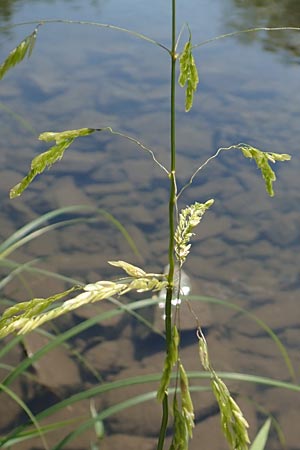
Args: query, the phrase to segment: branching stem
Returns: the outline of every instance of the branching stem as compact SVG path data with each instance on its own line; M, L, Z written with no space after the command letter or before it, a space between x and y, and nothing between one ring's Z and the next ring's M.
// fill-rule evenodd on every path
M58 23L67 24L84 25L88 25L103 28L105 28L126 33L143 40L156 45L171 54L171 50L161 43L141 33L128 29L114 25L95 22L89 21L73 20L61 19L40 19L32 21L22 22L4 27L0 27L0 31L1 30L11 29L15 27L29 25L33 25L37 24L40 26L45 24Z
M255 28L245 29L232 32L220 35L201 42L192 46L193 49L197 48L216 41L222 39L229 37L233 37L241 34L248 33L263 31L271 32L276 31L300 31L300 27L257 27Z
M98 131L108 131L112 134L117 135L126 139L134 143L144 150L148 152L151 156L154 162L169 176L169 172L163 164L159 162L154 153L151 149L135 138L124 133L114 130L110 127L104 127L106 128L96 129Z
M233 145L229 147L223 147L219 148L215 154L210 157L201 165L200 165L192 175L189 180L180 190L177 196L177 200L188 187L192 184L194 179L196 176L209 162L218 157L221 151L229 150L233 149L237 149L242 144L237 144L239 145Z

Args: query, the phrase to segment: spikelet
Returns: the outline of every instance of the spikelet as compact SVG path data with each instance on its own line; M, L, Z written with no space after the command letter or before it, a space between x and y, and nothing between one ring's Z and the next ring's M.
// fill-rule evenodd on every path
M182 210L179 216L179 220L177 228L174 235L175 243L175 254L181 268L185 261L191 247L190 240L193 235L193 229L198 225L207 209L215 202L212 198L205 203L199 203L197 202L189 206Z
M220 377L217 374L210 363L207 345L205 338L201 330L198 330L199 348L199 354L202 365L205 370L210 373L212 390L219 406L221 421L221 426L225 437L232 450L248 450L248 445L250 442L248 434L248 430L249 426L241 410L238 405L232 397L227 387Z
M48 298L36 298L26 302L19 303L5 310L0 318L0 338L4 337L12 333L23 334L30 332L45 323L84 305L100 301L116 295L121 296L132 290L139 292L152 291L158 291L166 287L167 281L159 279L165 276L158 274L156 279L156 274L147 273L140 269L128 263L122 261L118 261L111 264L123 268L131 277L119 280L115 282L103 280L88 284L84 286L76 286L66 291L59 293ZM77 290L84 291L76 296L65 300L62 304L55 306L55 302L60 301Z

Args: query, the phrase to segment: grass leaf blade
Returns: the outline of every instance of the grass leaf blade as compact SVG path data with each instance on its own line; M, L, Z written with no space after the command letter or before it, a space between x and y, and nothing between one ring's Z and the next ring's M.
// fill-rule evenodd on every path
M271 424L271 420L269 417L267 420L259 431L257 435L250 448L250 450L264 450L266 445L270 428Z

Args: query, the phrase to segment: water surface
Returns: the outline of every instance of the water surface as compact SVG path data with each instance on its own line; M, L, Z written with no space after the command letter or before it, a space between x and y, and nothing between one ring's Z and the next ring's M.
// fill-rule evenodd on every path
M32 157L47 148L35 138L42 132L85 127L101 128L108 126L134 137L153 149L160 162L169 166L169 62L167 53L160 48L121 32L80 25L47 24L41 28L32 57L7 74L0 84L1 152L1 188L0 238L4 239L31 219L54 208L81 203L108 210L128 229L139 248L143 261L138 261L118 231L104 220L90 225L82 224L40 238L14 256L20 261L40 257L42 266L85 281L115 276L115 271L107 267L106 260L125 259L160 272L167 258L167 213L168 179L147 153L126 140L104 133L80 140L69 149L61 162L36 180L20 199L8 200L8 190L25 175ZM236 152L225 152L202 171L180 200L180 206L214 197L216 203L199 228L186 269L193 281L193 292L225 298L251 310L272 327L289 347L295 366L299 368L298 346L300 317L297 304L299 295L299 166L299 35L295 32L272 33L260 32L221 40L199 47L195 53L200 82L193 110L185 114L183 92L178 92L177 120L178 178L179 188L185 184L195 169L219 148L244 141L263 150L291 153L293 162L275 166L279 180L275 183L276 197L268 198L258 169ZM168 46L170 42L170 13L168 5L155 0L150 3L133 0L74 1L25 1L4 2L0 9L1 27L0 53L2 60L14 46L33 30L34 25L11 27L16 23L46 18L63 18L111 23L143 33ZM288 379L288 375L281 358L258 327L221 308L212 307L204 315L204 326L208 327L217 368ZM220 34L254 26L296 26L300 8L297 2L269 2L262 7L259 2L203 1L178 1L178 28L187 20L195 44ZM297 409L295 399L276 400L268 391L262 401L283 424L283 430L289 434L287 448L296 450L297 432L292 425ZM39 277L25 293L12 284L5 293L8 298L23 300L32 295L45 295L62 287ZM276 435L268 448L278 449ZM151 356L146 353L144 365L151 364ZM257 413L253 421L255 427L261 418Z

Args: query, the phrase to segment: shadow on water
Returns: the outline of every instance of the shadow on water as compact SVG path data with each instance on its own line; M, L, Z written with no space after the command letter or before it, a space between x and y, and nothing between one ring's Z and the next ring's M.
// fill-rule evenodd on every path
M285 26L290 27L299 27L300 21L300 3L296 0L285 0L281 1L275 0L262 1L258 0L248 0L244 1L236 0L226 0L224 9L229 12L230 18L225 25L230 30L234 29L238 30L247 29L254 27L264 27L273 28ZM271 32L247 33L239 36L238 38L242 44L251 44L257 41L261 44L264 50L271 52L280 54L284 63L294 63L299 64L300 52L300 35L299 31L286 31L282 32Z
M126 36L109 31L52 25L42 29L31 59L24 62L1 81L0 193L1 197L0 236L2 241L19 227L46 211L68 205L85 204L110 211L128 229L144 259L138 262L123 238L109 222L81 223L37 239L11 256L22 262L38 258L42 267L88 282L107 277L112 280L118 274L107 265L106 260L123 259L143 266L152 271L161 271L167 260L167 178L145 152L109 134L98 135L76 142L61 162L35 181L21 199L8 200L8 189L24 176L31 158L48 148L34 138L43 131L110 125L150 145L161 163L168 164L169 105L168 64L160 50ZM200 74L199 92L191 115L184 114L182 92L178 92L178 181L183 186L195 169L220 147L244 141L268 151L292 153L292 162L277 169L276 198L268 198L255 167L238 155L223 154L200 174L181 199L181 206L213 197L217 200L195 236L186 269L192 280L192 292L227 300L252 312L267 323L279 336L287 347L295 366L299 368L299 269L300 265L299 192L299 107L300 97L298 68L290 62L299 62L299 33L261 33L241 35L200 49L194 53ZM161 371L163 357L162 338L132 318L117 316L94 326L70 341L71 349L60 348L35 365L34 370L41 387L42 404L47 403L44 391L57 392L63 398L76 390L87 389L103 376L106 381ZM246 372L287 380L288 372L274 344L256 323L228 308L195 301L194 308L207 333L212 358L218 370ZM141 30L168 43L168 9L157 0L148 5L136 0L118 1L26 1L0 1L1 26L29 19L34 15L95 19ZM179 18L190 22L195 43L221 33L250 27L299 26L300 2L284 1L191 1L179 11ZM299 400L295 395L233 383L234 392L244 392L238 396L254 431L261 424L261 405L279 420L286 435L288 450L297 450L299 439L298 422ZM107 430L128 440L128 448L153 447L160 420L159 408L152 402L142 411L134 408L107 421ZM19 278L6 286L1 297L21 302L32 296L45 296L66 288L66 283L37 274ZM216 432L213 437L206 430L219 429L214 400L208 395L195 396L196 417L208 419L197 424L190 450L198 449L199 440L210 442L214 450L225 448L222 439ZM183 349L182 357L189 370L199 370L194 321L187 306L182 304ZM55 332L67 329L113 307L108 303L83 308L57 322ZM19 414L16 405L0 403L1 432L10 428ZM0 44L1 60L28 31L16 27ZM99 409L125 399L131 392L116 392L96 400ZM30 384L26 392L18 382L15 387L34 408L40 405L34 385ZM154 307L141 315L161 332L164 323ZM74 416L89 416L89 403L84 401L67 412ZM37 333L25 342L27 353L45 343ZM18 347L7 362L17 364L25 356ZM275 435L270 441L269 450L280 449ZM106 439L111 449L119 446L111 435ZM72 448L86 448L88 440L79 441ZM143 393L138 386L132 394ZM1 268L4 277L8 269Z

